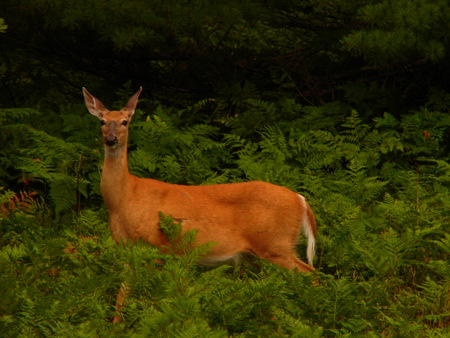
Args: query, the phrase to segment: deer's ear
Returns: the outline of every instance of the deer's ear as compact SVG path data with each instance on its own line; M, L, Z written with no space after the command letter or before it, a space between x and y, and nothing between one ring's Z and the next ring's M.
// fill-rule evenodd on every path
M102 118L105 111L107 111L106 107L105 107L101 101L96 98L91 94L84 87L82 88L86 106L89 111L92 115L96 116L100 119Z
M135 113L135 111L138 101L139 96L142 91L142 86L141 86L138 92L131 97L126 105L126 106L122 109L127 111L130 117Z

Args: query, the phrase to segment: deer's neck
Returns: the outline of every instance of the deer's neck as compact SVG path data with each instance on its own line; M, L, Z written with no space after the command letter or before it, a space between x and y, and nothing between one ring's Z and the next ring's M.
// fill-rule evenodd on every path
M125 145L119 148L105 148L105 156L102 176L101 181L101 188L102 194L110 212L117 209L123 203L126 198L129 187L130 174L128 169L127 156L127 147Z

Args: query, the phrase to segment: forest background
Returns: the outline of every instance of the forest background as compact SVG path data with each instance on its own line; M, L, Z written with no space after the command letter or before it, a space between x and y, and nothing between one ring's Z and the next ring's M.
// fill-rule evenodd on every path
M437 337L448 335L449 302L450 138L450 7L447 0L348 1L340 0L175 1L113 0L1 0L0 9L0 330L5 336L176 336L183 337L206 336L353 336ZM185 236L185 256L163 254L144 244L115 246L107 226L107 213L99 189L103 151L98 120L86 111L80 89L85 86L110 109L120 109L141 85L145 88L130 130L129 155L130 169L134 174L180 184L205 184L261 180L283 185L306 196L315 212L319 229L316 263L321 284L313 288L310 277L262 262L256 266L205 268L194 263L206 248L189 250L190 236ZM124 279L133 288L124 311L125 323L112 326L116 290ZM300 238L298 253L304 259L305 241Z

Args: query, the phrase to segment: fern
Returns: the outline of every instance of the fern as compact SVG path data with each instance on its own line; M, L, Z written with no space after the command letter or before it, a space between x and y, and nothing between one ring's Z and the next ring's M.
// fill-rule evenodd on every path
M182 232L182 220L176 220L170 215L166 216L161 212L159 212L160 220L159 225L164 234L167 236L170 244L170 250L174 255L183 254L180 260L185 261L188 267L191 264L200 260L216 243L209 243L201 245L196 245L194 244L197 231L193 230Z
M138 151L129 153L131 171L145 177L152 176L168 182L198 184L209 177L213 176L218 168L221 159L220 154L224 153L223 148L219 143L213 140L213 136L217 129L206 125L200 125L179 129L175 128L173 119L163 119L155 114L151 120L133 124L139 128L133 131L131 144L137 143Z
M347 140L353 143L359 143L367 134L369 130L368 125L362 123L362 119L359 116L358 112L352 109L351 115L346 118L346 122L342 124L342 127L346 128L346 131L344 132L346 140Z

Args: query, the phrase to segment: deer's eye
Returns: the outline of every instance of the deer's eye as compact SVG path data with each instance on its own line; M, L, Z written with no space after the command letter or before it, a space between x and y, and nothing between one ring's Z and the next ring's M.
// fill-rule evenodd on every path
M120 123L124 126L127 126L128 122L127 120L124 120Z
M100 124L103 126L106 125L106 121L104 120L100 120Z

